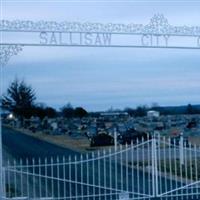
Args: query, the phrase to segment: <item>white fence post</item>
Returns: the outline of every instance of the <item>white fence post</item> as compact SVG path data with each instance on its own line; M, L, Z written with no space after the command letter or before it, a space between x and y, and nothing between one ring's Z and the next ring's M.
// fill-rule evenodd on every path
M180 136L179 150L180 154L180 161L181 165L184 165L184 153L183 150L184 152L183 144L184 146L183 141L183 133L181 133Z
M155 168L154 164L155 165L154 159L155 161L154 156L155 156L154 151L155 147L154 149L154 139L153 137L152 142L151 149L152 147L151 151L152 155L151 161L152 167L152 192L154 197L155 195L155 169L153 168Z
M117 131L115 127L114 132L114 140L115 152L117 149Z
M3 186L2 190L2 194L1 198L4 197L2 198L6 198L6 173L5 175L6 172L4 167L2 167L2 182Z
M157 158L157 144L156 144L157 142L154 134L152 141L152 188L153 186L152 190L153 189L152 193L153 191L153 196L156 197L158 196L158 173Z

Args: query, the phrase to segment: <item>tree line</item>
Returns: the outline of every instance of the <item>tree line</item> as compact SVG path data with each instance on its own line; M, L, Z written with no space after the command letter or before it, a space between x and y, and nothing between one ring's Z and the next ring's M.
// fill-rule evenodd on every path
M22 81L15 79L9 86L6 93L2 96L1 103L2 108L14 113L17 117L22 118L29 118L32 116L37 116L42 119L45 117L53 118L58 116L62 116L66 118L78 117L81 118L89 115L97 117L100 116L98 112L91 113L87 112L85 108L79 107L73 108L73 106L69 103L64 106L58 111L51 107L43 105L45 104L40 104L36 102L36 94L33 88L24 81ZM149 110L154 110L160 112L161 115L165 115L188 114L200 114L200 106L194 106L190 104L186 106L163 107L158 105L157 103L153 103L151 107L143 105L136 108L125 108L123 111L128 113L131 116L137 117L141 117L145 116ZM122 112L122 109L117 111Z
M84 108L80 107L73 108L70 104L66 104L68 105L62 107L59 112L55 109L52 107L46 106L42 104L36 102L36 94L33 88L24 81L23 80L21 81L17 79L15 79L8 87L6 94L3 95L1 100L1 104L2 108L11 112L15 114L17 117L22 118L29 118L33 116L36 116L41 118L42 119L45 117L53 118L59 116L63 116L68 118L73 117L80 117L80 118L85 116L88 114L86 110Z
M174 115L189 114L191 115L196 114L200 114L200 105L193 105L189 104L185 106L162 106L156 105L158 106L153 106L149 107L144 105L143 106L139 106L135 109L131 108L126 108L123 110L129 114L129 115L137 117L141 117L146 116L148 111L151 110L157 111L161 114L159 115Z

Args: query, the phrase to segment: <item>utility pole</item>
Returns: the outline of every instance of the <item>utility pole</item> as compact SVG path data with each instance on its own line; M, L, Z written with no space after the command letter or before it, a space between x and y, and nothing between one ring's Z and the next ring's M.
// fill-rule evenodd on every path
M3 181L3 158L2 154L3 156L2 140L2 92L3 76L3 66L4 66L3 62L3 58L1 55L0 66L0 200L3 200L3 190L4 186ZM2 1L0 1L0 11L1 15L0 18L2 19L3 15L2 17ZM2 33L3 32L0 32L0 42L1 44L3 40ZM0 44L0 53L3 53L1 52L3 47Z
M2 78L3 78L2 74L3 70L3 65L0 59L0 200L4 199L3 198L3 169L2 152L2 112L1 108L2 104L1 97L2 99L2 81L3 83ZM2 20L3 16L2 11L3 11L2 9L3 5L2 7L2 1L0 1L0 13L1 13L0 17ZM1 44L3 40L2 33L3 32L0 32L0 40ZM0 52L2 47L3 46L0 46Z
M2 115L1 110L1 105L0 107L0 200L4 199L3 198L3 187L4 189L3 182L3 168L2 153L2 124L1 113Z
M3 190L4 186L3 181L3 160L2 153L3 155L2 150L3 152L2 143L2 99L0 102L0 200L4 199L3 198ZM0 63L0 98L2 98L2 72L3 68L2 63Z

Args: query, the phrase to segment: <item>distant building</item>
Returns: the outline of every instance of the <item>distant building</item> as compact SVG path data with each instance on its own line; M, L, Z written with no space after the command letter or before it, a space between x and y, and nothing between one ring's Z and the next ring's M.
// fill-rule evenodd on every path
M147 117L159 117L160 115L161 114L157 111L151 110L147 112Z
M109 116L113 117L124 116L128 116L128 113L126 112L103 112L99 114L104 117L111 117Z

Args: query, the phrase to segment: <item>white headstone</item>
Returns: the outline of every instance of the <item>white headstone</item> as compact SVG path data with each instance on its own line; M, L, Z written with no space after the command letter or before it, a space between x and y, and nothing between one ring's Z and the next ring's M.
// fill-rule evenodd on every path
M55 130L58 128L58 124L55 122L54 121L51 125L54 131Z

